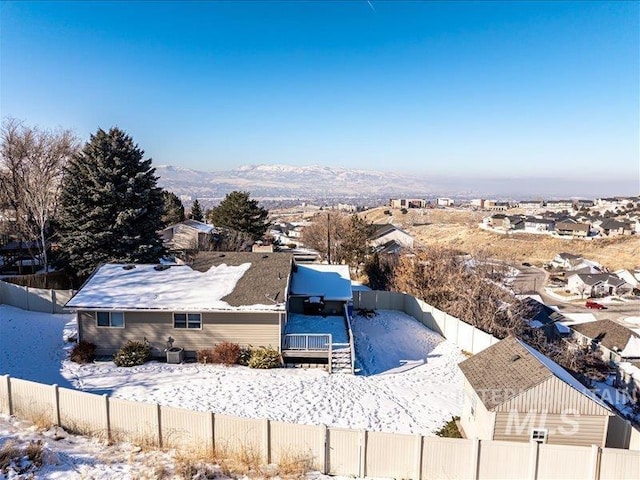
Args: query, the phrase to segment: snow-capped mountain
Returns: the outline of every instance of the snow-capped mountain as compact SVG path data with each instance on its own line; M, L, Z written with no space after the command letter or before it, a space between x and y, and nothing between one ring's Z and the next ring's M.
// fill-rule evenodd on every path
M218 198L233 190L248 190L255 198L296 198L307 199L337 197L424 195L434 192L427 179L412 175L337 167L276 165L245 165L232 170L207 172L167 165L156 166L156 173L160 178L159 182L162 187L167 188L179 195L187 195L202 198Z

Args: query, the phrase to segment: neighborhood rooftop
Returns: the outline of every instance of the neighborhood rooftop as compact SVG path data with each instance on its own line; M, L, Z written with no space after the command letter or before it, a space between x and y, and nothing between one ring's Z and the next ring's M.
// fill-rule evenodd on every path
M496 394L479 395L487 409L491 410L512 398L540 384L553 376L579 391L607 409L606 405L563 368L536 350L514 337L510 336L459 364L460 369L476 392L492 392ZM504 393L510 394L505 397Z
M623 352L628 349L629 356L640 356L640 335L618 323L607 319L604 319L572 326L573 330L593 340L598 341L601 345L610 350Z

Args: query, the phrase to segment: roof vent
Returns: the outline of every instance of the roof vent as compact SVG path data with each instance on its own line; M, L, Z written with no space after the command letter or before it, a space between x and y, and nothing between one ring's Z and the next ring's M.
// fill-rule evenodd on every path
M262 258L265 259L269 257L268 255L263 255Z
M131 270L135 268L135 265L131 264L129 264L122 266L122 269L125 270Z
M221 254L219 254L219 256L220 258L225 257L225 254L223 253Z
M515 362L521 358L521 356L519 354L515 354L509 359L513 362Z
M159 271L163 271L168 269L171 267L168 265L159 264L154 266L154 270Z

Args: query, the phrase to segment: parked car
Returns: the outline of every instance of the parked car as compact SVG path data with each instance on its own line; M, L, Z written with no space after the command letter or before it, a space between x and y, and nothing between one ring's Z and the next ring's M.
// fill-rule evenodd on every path
M594 301L588 300L587 300L585 305L586 307L587 308L600 310L605 309L607 308L601 304Z

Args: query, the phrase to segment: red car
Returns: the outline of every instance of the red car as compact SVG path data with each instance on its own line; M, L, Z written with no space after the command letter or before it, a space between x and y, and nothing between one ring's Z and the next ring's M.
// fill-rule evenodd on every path
M601 304L598 303L593 301L587 300L585 305L586 307L587 308L600 310L605 309L607 308Z

